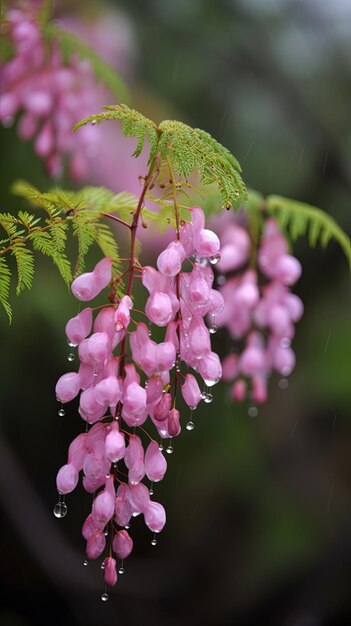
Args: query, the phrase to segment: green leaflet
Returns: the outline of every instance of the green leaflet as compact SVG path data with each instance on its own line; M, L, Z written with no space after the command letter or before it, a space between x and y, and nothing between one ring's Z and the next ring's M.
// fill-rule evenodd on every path
M10 323L12 319L12 309L9 302L9 298L11 278L11 274L10 270L6 261L3 257L0 257L0 302L3 306L8 316Z
M131 216L135 210L138 200L133 194L127 193L117 194L105 188L86 187L78 191L68 191L55 188L43 193L24 181L17 181L13 186L13 192L27 200L30 204L41 212L32 213L21 210L15 216L8 213L0 213L0 228L4 234L0 241L0 302L4 307L10 319L12 313L9 301L11 274L5 255L12 255L16 260L17 278L16 296L20 294L22 290L31 288L34 275L34 251L50 257L66 284L69 285L73 278L84 270L86 257L91 247L96 244L104 255L113 259L113 277L118 276L121 272L118 247L114 233L108 224L102 222L104 214L120 214L125 221L131 221ZM70 230L77 241L78 252L73 274L66 249ZM112 286L120 296L123 291L123 283L117 280Z
M103 107L106 111L88 117L80 121L74 126L73 131L77 130L88 123L95 124L99 124L106 120L117 120L121 121L123 135L137 138L137 146L132 156L138 157L144 148L145 140L149 141L150 153L148 163L150 163L157 153L158 135L158 130L156 124L134 109L130 109L127 105L122 104Z
M216 184L221 194L222 206L229 208L245 200L247 196L246 189L241 177L241 169L239 163L231 153L206 132L199 129L194 129L180 122L172 121L163 121L159 127L161 132L158 146L161 158L170 157L175 171L187 181L192 172L198 170L200 174L201 182L204 186Z
M331 239L335 239L339 244L345 254L350 264L351 262L351 245L349 237L343 231L332 217L320 209L310 205L291 199L276 195L269 195L264 202L264 207L267 212L274 217L290 237L292 241L296 240L299 236L307 235L311 247L315 246L318 240L324 248Z
M193 128L181 122L175 121L163 121L158 126L140 113L124 105L104 106L104 111L83 119L74 126L74 131L89 123L97 124L110 119L121 120L123 135L137 138L137 145L134 153L135 157L139 156L143 149L147 139L150 151L148 163L152 162L154 158L158 158L162 164L169 158L176 173L186 182L193 171L199 171L202 184L206 186L216 184L220 190L222 204L228 208L237 206L247 198L246 188L241 177L241 169L238 162L232 154L209 134L202 130Z

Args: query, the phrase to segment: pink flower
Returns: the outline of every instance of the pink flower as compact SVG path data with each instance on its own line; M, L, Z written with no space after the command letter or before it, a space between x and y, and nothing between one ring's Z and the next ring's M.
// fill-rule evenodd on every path
M84 301L88 301L96 297L109 283L112 277L112 259L106 257L97 264L92 272L82 274L73 281L71 285L71 289L74 296L79 300Z
M60 469L57 475L56 481L57 489L60 494L68 494L74 490L78 483L79 476L78 472L76 468L73 464L66 464Z
M150 501L144 513L145 522L149 529L153 532L159 533L163 528L165 524L166 520L166 515L164 507L159 503Z
M167 469L167 463L165 458L161 451L159 450L159 446L157 442L151 441L147 448L145 455L145 472L148 478L152 481L157 482L163 479Z
M116 560L112 557L107 557L104 562L104 575L103 573L105 583L110 586L114 586L117 582Z
M119 559L123 560L126 559L131 553L133 549L133 542L131 538L126 530L122 530L117 532L113 539L112 545L113 549Z

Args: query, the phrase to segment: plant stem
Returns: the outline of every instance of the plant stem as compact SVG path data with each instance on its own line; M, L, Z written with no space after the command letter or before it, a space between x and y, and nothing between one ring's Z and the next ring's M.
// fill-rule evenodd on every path
M148 188L151 183L152 175L156 161L154 157L150 165L148 173L145 179L143 187L133 218L131 225L129 226L131 234L130 254L129 267L129 275L126 293L126 295L130 296L132 291L136 259L135 258L136 234L139 220L145 197ZM127 335L125 335L121 344L121 348L119 366L119 376L124 376L126 341ZM118 406L117 411L118 413Z
M125 226L130 229L131 229L131 225L127 223L127 222L116 216L110 213L102 213L103 216L113 220Z

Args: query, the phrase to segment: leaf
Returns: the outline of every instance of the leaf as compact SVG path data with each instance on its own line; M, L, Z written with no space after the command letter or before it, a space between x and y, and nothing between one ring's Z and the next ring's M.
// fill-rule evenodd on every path
M10 284L11 278L11 273L6 261L3 257L0 257L0 302L3 306L8 316L10 324L12 319L12 310L9 301Z
M146 138L150 146L150 153L148 163L149 165L157 153L158 137L158 130L155 123L137 111L123 104L107 106L103 107L106 111L87 117L79 122L73 127L73 131L77 130L81 127L89 123L95 124L99 124L103 121L111 119L122 121L122 131L124 136L134 137L138 140L133 156L138 157L144 148Z
M83 271L85 267L85 258L91 246L93 245L95 237L95 229L94 224L86 221L84 214L78 213L73 222L73 235L77 238L78 244L78 256L74 272L75 277Z
M265 208L279 223L282 229L286 229L289 233L293 241L298 237L302 235L308 234L310 246L315 246L318 240L324 248L331 239L335 239L339 244L351 265L351 245L349 237L343 231L332 217L320 209L316 207L277 195L271 195L266 198L265 204Z
M51 258L54 263L57 267L66 284L70 283L72 279L71 267L68 259L62 251L58 251L55 245L55 242L52 237L48 232L44 232L33 232L30 236L31 241L32 239L34 249Z
M118 100L129 101L129 96L127 88L123 80L119 75L114 67L107 62L75 34L59 27L52 23L49 23L44 32L45 36L57 40L63 55L66 60L73 54L78 55L83 59L87 59L90 63L92 69L96 78L102 82Z
M14 244L11 250L11 254L15 257L17 266L18 280L16 290L16 295L18 296L24 288L31 289L34 273L34 262L33 253L26 247L24 243L19 242Z
M170 156L174 170L186 180L195 169L199 171L202 184L206 186L216 183L219 189L223 205L227 207L236 206L248 197L246 189L240 174L241 170L239 163L231 153L208 133L199 129L194 129L181 122L173 121L164 121L159 126L160 136L158 148L162 159Z

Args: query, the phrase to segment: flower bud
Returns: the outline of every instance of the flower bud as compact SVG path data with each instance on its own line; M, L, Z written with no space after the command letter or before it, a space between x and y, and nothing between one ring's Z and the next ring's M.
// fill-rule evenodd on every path
M132 539L126 530L121 530L116 533L113 539L112 543L112 547L115 553L119 559L123 560L127 558L131 553L133 549L133 541Z
M57 400L64 403L73 400L78 394L80 390L81 379L79 374L75 372L69 372L61 376L56 385L55 389Z
M178 410L174 408L169 411L168 420L168 427L169 435L172 437L179 435L180 431L181 431L180 422L180 415Z
M116 560L112 557L107 557L104 562L103 578L106 585L113 586L117 583L117 581Z
M75 468L73 464L67 464L61 467L57 475L56 481L57 489L60 494L67 494L73 491L78 484L79 476L77 469Z
M145 522L149 529L153 532L157 533L161 532L165 524L166 520L166 513L164 507L159 503L150 501L144 513Z
M88 307L83 310L76 316L72 318L67 322L65 330L68 341L73 344L78 345L87 337L91 330L92 324L92 309Z
M147 448L145 455L145 471L148 478L152 481L157 482L163 479L167 469L167 463L165 458L161 451L160 451L158 443L155 441L151 441Z
M103 530L97 530L92 533L92 535L88 538L86 548L86 554L89 559L95 559L99 557L105 549L106 545L106 539Z

